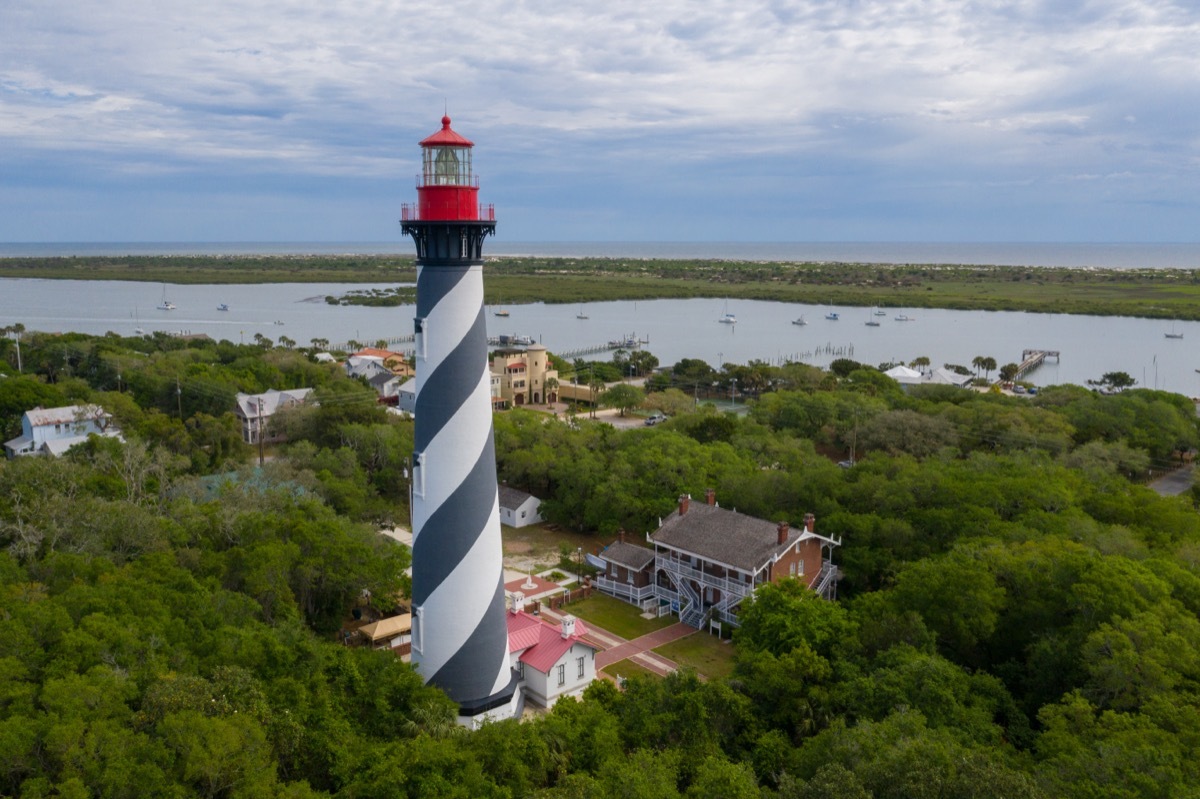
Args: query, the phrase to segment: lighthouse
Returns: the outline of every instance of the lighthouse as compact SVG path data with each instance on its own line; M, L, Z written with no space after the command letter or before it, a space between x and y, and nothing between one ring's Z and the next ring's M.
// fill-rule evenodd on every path
M412 661L425 681L441 687L459 706L459 723L472 728L486 720L514 717L522 706L518 675L510 668L504 603L503 570L490 383L483 298L482 247L484 239L495 232L494 210L479 205L477 180L472 171L472 142L453 131L449 116L443 116L441 130L421 141L422 171L417 184L418 202L402 206L402 232L412 238L416 248L417 293L414 323L416 372L415 435L412 476L413 568Z

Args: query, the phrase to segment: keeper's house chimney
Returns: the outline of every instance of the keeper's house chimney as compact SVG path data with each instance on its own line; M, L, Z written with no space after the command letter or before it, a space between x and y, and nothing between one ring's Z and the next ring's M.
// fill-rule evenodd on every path
M525 602L525 595L521 592L514 592L510 594L510 606L511 612L515 615L520 613L524 610Z
M626 532L622 527L619 531L618 539L620 543L624 544L626 540Z
M681 516L687 513L690 501L690 495L684 494L679 496L679 515Z
M562 617L561 624L561 636L563 639L567 639L575 635L576 616L568 614Z
M807 513L804 518L804 525L807 532L812 533L814 532L815 522L815 516L811 513Z
M707 488L705 494L706 504L710 506L715 505L715 490L711 488Z
M787 541L789 535L790 529L789 523L786 520L779 522L777 529L777 545L784 545Z

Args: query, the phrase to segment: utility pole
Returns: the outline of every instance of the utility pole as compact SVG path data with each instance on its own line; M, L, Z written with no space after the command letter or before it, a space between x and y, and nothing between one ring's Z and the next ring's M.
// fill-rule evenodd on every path
M857 418L858 420L858 410L856 406L854 413L854 425L852 433L852 442L850 459L852 463L856 463L856 444L858 425Z
M263 401L261 397L257 400L258 418L257 422L258 430L259 458L259 466L262 467L264 463L264 450L263 427L262 418L263 420Z
M180 421L182 421L182 414L181 391L181 387L179 379L177 377L176 381L177 407Z

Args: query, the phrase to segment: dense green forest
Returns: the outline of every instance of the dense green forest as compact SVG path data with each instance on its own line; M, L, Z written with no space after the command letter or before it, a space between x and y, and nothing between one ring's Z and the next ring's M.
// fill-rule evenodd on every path
M26 797L498 797L1071 798L1200 797L1200 495L1159 498L1142 481L1200 442L1194 405L1184 397L1139 388L1109 395L1064 385L1027 398L943 388L907 394L873 367L844 362L830 373L807 366L677 364L650 380L648 406L666 409L672 418L656 427L622 431L579 414L560 421L525 410L495 417L500 477L544 498L543 513L590 544L608 543L617 530L652 530L680 493L715 488L723 507L794 523L814 512L821 532L841 537L839 602L819 601L791 581L764 589L743 613L732 678L706 681L687 671L666 679L632 678L622 691L604 681L532 721L500 723L469 734L453 726L454 707L389 653L343 647L334 633L365 591L384 609L406 590L407 550L376 533L378 523L406 519L404 465L412 446L412 423L383 411L368 388L295 348L151 337L24 334L20 375L10 340L0 346L0 433L12 438L26 409L95 401L112 412L128 443L94 439L58 460L0 461L0 793ZM235 392L313 386L319 402L282 419L291 440L259 468L231 413ZM747 414L722 413L704 403L697 386L734 381L753 398ZM836 465L853 450L855 466Z

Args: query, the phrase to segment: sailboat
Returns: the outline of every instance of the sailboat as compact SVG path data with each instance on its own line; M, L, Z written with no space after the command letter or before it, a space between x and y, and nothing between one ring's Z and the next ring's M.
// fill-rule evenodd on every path
M803 315L802 315L796 319L792 320L792 324L800 326L804 326L807 325L807 321Z
M875 318L869 317L865 324L872 327L880 327L881 323Z
M1171 332L1165 333L1165 337L1169 339L1183 339L1184 335L1182 332L1176 332L1174 321L1172 324Z
M176 310L176 305L167 299L167 293L165 284L163 284L162 302L156 307L160 310L164 310L169 311Z
M825 316L825 319L833 321L838 321L840 318L839 313L833 310L832 303L830 309Z
M146 331L140 326L140 321L136 304L135 306L135 311L134 315L135 319L135 334L140 336L142 335L146 335Z
M718 321L723 324L736 324L737 321L736 316L728 311L728 302L726 301L724 314Z
M589 318L583 311L583 306L581 305L578 313L576 318L581 320L585 320Z
M876 306L874 313L875 316L885 316L886 312Z
M502 307L498 307L494 312L494 316L501 317L510 317L510 312Z

